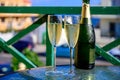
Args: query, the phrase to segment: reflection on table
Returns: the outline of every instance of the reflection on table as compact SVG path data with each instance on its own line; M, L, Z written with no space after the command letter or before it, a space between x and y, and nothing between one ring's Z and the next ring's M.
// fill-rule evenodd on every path
M53 75L49 76L45 76L45 72L48 70L50 70L53 68L51 67L34 68L29 70L23 71L21 71L13 73L0 77L0 80L119 80L120 76L120 67L118 66L96 66L94 69L90 70L83 70L74 68L75 76L73 77L63 76L65 75L61 76L55 76ZM64 72L65 73L69 71L69 66L65 65L63 66L57 66L57 70L60 70Z

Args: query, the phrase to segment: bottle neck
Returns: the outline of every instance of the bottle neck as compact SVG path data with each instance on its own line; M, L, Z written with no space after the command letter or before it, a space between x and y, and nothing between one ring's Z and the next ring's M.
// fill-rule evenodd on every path
M80 22L82 25L85 21L86 18L87 20L87 24L91 24L91 20L88 19L91 19L90 10L90 5L86 3L83 3L82 8L81 17L81 21Z
M85 3L89 4L90 2L90 0L83 0L83 3Z

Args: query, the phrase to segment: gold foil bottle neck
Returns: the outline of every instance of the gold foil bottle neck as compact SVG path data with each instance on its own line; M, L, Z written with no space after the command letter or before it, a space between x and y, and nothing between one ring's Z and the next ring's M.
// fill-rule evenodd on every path
M85 3L84 3L82 7L82 17L85 18L90 18L90 5Z
M80 23L84 23L83 19L85 18L90 19L91 18L90 11L90 5L85 3L83 3L81 15L81 19ZM88 20L88 24L91 24L91 20Z

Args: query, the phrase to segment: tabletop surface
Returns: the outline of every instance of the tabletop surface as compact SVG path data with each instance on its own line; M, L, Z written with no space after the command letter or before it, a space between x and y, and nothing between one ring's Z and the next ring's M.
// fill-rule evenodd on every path
M51 67L34 68L29 70L23 71L21 71L13 73L0 77L0 80L120 80L120 66L96 66L94 69L90 70L86 70L78 69L74 68L75 77L74 75L74 77L58 76L45 76L45 72L52 69ZM67 73L69 70L69 66L65 65L67 66L57 66L57 70L60 71L58 70L65 72L63 73Z

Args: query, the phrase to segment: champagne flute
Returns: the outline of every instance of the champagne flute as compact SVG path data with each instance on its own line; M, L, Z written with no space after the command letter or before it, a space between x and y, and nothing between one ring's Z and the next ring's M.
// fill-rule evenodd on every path
M79 35L79 31L80 27L79 22L80 18L79 20L79 16L75 15L77 16L74 16L66 15L64 21L64 26L67 40L70 51L70 69L69 74L75 75L74 74L74 73L72 69L73 69L72 66L72 60L73 56L74 48L77 42Z
M56 68L56 48L61 36L62 28L62 16L60 15L48 15L48 35L50 42L54 48L54 67L53 65L54 70L52 71L48 71L47 70L46 75L55 75L53 76L58 75L62 75L62 72L61 71L57 71Z

